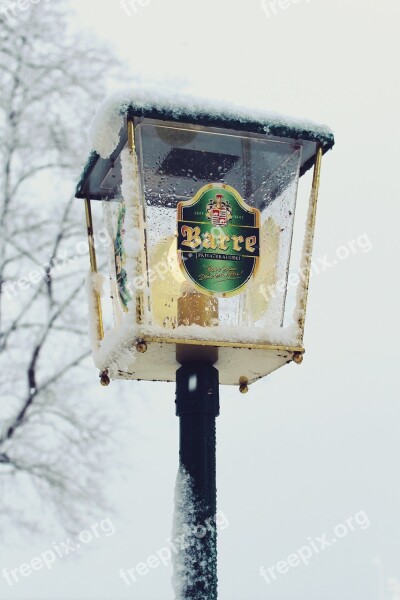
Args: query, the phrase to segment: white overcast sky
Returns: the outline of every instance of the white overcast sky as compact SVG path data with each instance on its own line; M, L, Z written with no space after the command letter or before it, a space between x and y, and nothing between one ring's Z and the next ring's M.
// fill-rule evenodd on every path
M379 569L372 561L380 556L385 578L400 578L399 385L399 183L399 45L400 5L398 0L289 0L268 17L259 0L151 0L129 17L116 0L72 0L77 23L113 45L118 56L126 62L128 77L180 86L205 95L216 96L326 123L335 131L337 145L324 161L315 255L334 257L337 248L365 234L373 247L370 252L359 251L312 280L306 336L307 357L301 367L292 365L253 386L248 396L241 396L235 388L223 388L218 426L218 503L231 524L220 536L220 597L227 600L392 600L392 593L379 597ZM98 391L99 402L117 402L121 389L125 391L128 469L120 483L103 482L113 495L121 519L115 519L116 535L99 541L72 561L60 561L51 572L39 572L12 588L0 580L0 597L5 600L172 600L169 568L160 567L129 588L118 578L118 569L132 567L163 547L171 532L172 500L178 453L178 421L174 414L174 386L126 382ZM269 586L259 575L259 566L269 567L286 558L312 538L331 533L335 526L363 510L372 524L365 530L358 529L304 565L290 571ZM0 567L13 567L27 561L54 542L44 533L36 543L1 555ZM87 380L97 380L94 367Z

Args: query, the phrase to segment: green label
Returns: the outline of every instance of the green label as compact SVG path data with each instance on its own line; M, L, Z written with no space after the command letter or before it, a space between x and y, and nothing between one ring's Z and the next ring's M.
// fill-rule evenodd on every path
M215 296L230 296L241 292L254 274L258 266L260 238L260 214L258 210L247 205L236 190L224 184L209 184L202 188L191 201L178 203L178 248L179 262L184 275L202 293Z

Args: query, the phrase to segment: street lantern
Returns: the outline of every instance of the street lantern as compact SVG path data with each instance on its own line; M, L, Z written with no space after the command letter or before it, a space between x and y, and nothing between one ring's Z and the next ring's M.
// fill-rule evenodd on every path
M180 472L190 479L197 524L210 523L216 514L215 418L219 415L219 383L237 385L242 393L247 392L250 384L291 362L302 363L304 351L303 340L322 156L335 145L330 129L307 122L201 100L188 96L180 97L140 91L135 94L111 98L101 108L92 126L93 151L77 189L77 197L85 200L91 267L88 284L94 359L104 386L112 379L176 381L176 412L180 419ZM216 532L212 530L189 551L200 553L181 564L191 565L191 576L183 576L179 598L217 598L216 555ZM308 206L297 202L300 179L314 168ZM91 201L99 201L103 209L99 231L94 231ZM302 214L305 222L300 252L296 254L294 244ZM108 298L112 308L112 319L106 327L102 313ZM105 265L99 265L96 254L101 236L101 249L106 249ZM101 267L108 269L109 294L104 294Z
M94 200L103 202L104 224L109 242L109 273L114 321L108 331L104 329L97 276L92 278L92 304L95 310L94 359L104 378L174 381L177 365L191 359L211 358L218 366L221 383L241 386L243 392L251 383L292 361L301 362L304 351L303 338L317 199L322 155L334 145L333 135L327 128L300 121L214 105L205 106L189 97L173 101L168 97L155 99L139 94L128 99L111 99L99 113L93 135L100 151L92 153L77 190L77 197L86 201L92 273L97 273L96 256L90 202ZM290 288L297 287L296 307L288 303L288 281L299 178L313 167L314 174L300 276L291 279Z

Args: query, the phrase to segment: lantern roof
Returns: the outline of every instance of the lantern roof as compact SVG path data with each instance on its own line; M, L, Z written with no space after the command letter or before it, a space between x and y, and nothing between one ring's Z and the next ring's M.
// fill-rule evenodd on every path
M313 166L318 146L326 153L335 145L333 132L326 126L308 120L282 116L276 113L203 98L189 94L158 90L154 88L142 88L135 91L114 94L105 100L99 109L93 121L90 131L92 150L77 187L76 198L108 199L107 192L101 190L101 183L114 166L127 141L127 119L145 119L217 129L265 136L270 139L300 141L307 147L301 167L301 176Z

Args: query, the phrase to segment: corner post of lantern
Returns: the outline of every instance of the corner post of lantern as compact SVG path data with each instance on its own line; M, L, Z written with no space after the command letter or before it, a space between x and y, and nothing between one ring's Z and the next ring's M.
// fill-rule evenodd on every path
M138 192L136 200L135 213L135 221L134 225L137 229L142 239L142 253L137 259L137 270L139 274L143 275L143 268L146 264L145 224L140 200L141 187L137 153L135 139L135 125L133 119L127 118L128 145L131 161L132 176ZM137 325L142 325L144 321L144 295L142 290L138 289L135 292L136 320ZM139 340L137 346L137 348L141 353L146 345Z
M304 336L305 325L312 266L312 257L314 244L316 220L318 202L319 196L323 151L320 145L316 153L310 201L309 210L307 218L305 236L303 248L303 257L301 267L301 283L299 291L298 313L297 318L302 340ZM299 365L303 360L303 354L297 353L294 356L294 361Z
M91 202L90 198L86 197L85 200L85 210L88 241L90 262L91 274L92 276L98 273L94 234L93 219L92 217ZM100 344L104 337L104 330L102 308L100 293L93 287L93 281L90 281L90 292L92 295L96 314L97 330L97 343Z

